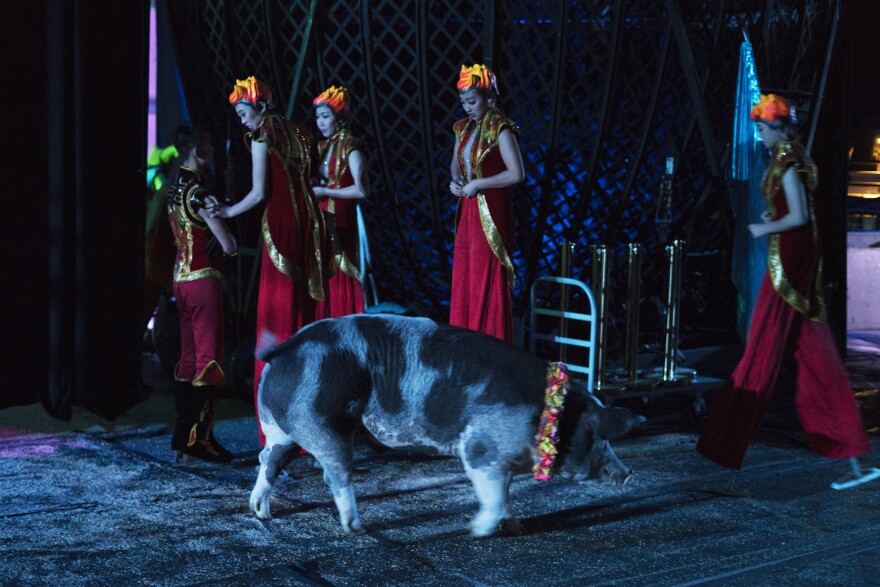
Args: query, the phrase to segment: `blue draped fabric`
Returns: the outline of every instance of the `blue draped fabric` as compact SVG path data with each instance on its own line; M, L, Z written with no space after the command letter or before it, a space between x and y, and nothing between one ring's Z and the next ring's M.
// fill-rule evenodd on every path
M761 214L767 209L761 194L760 184L766 166L763 145L759 143L755 126L749 117L752 106L760 101L760 89L755 68L751 43L746 39L741 45L735 100L732 151L730 175L730 190L735 221L732 263L732 280L738 291L737 325L740 336L745 340L757 296L767 261L767 238L753 239L747 229L748 224L761 222Z

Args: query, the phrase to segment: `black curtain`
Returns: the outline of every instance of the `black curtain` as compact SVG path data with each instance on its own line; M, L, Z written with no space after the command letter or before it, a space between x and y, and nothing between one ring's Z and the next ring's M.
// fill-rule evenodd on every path
M50 0L46 2L18 3L4 16L6 102L15 106L6 118L10 125L4 167L4 238L9 240L4 267L7 296L3 304L6 340L0 407L41 402L52 416L69 420L72 405L82 405L110 419L117 416L142 398L141 377L143 263L149 1Z

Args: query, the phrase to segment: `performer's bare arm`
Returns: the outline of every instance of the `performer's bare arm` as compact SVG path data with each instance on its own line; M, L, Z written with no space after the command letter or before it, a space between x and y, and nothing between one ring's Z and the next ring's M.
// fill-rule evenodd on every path
M234 255L237 251L237 244L234 237L225 222L221 219L212 217L210 212L203 207L198 213L206 222L209 228L221 246L225 254L230 255Z
M266 198L266 181L268 170L268 147L266 143L254 141L251 145L252 163L252 187L249 193L239 202L231 206L220 206L213 209L211 213L212 217L229 218L237 216L253 208L263 202Z
M789 167L783 175L783 186L788 212L785 216L775 220L771 219L768 212L763 215L764 222L760 224L751 224L747 227L755 239L768 234L785 232L804 225L809 221L809 215L805 188L794 167Z
M354 180L354 184L343 188L329 188L318 186L312 188L316 197L330 197L348 199L362 199L367 197L369 189L366 159L360 150L354 150L349 153L348 160L349 168Z
M456 136L454 144L450 166L450 172L452 179L449 185L450 192L454 195L459 197L463 197L462 187L464 186L464 182L462 178L461 173L457 159L457 156L460 143L460 138Z
M522 182L524 178L524 172L522 159L518 144L513 132L506 128L499 133L498 142L502 158L506 168L505 170L493 176L473 179L462 188L463 194L469 198L475 195L480 191L496 188L502 188Z

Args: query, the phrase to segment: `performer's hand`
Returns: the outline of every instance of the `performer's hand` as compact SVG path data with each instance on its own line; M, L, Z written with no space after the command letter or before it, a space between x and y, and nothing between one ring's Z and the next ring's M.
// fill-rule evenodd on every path
M213 195L210 195L204 198L204 208L207 212L212 213L221 205L217 197Z
M212 218L230 218L229 211L229 207L218 203L214 208L210 210L210 214Z
M749 224L747 227L753 238L758 238L763 236L769 232L766 224Z
M325 198L329 196L327 188L319 186L315 186L313 189L314 195L319 198Z
M466 184L462 188L462 195L469 198L474 196L480 191L477 185L477 180L472 180Z
M453 179L449 185L450 192L454 195L460 197L464 196L462 189L465 183L460 179Z
M773 220L773 218L772 214L768 211L765 211L761 214L761 218L764 223L769 222Z

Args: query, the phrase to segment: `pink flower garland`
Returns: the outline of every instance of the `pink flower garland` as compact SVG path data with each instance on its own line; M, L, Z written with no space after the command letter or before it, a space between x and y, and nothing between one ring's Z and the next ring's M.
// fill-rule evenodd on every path
M538 433L536 435L536 446L537 458L533 470L535 479L545 481L552 479L555 460L557 455L558 429L558 420L564 408L564 402L569 386L568 377L563 363L555 362L549 365L547 375L548 384L545 390L544 405Z

